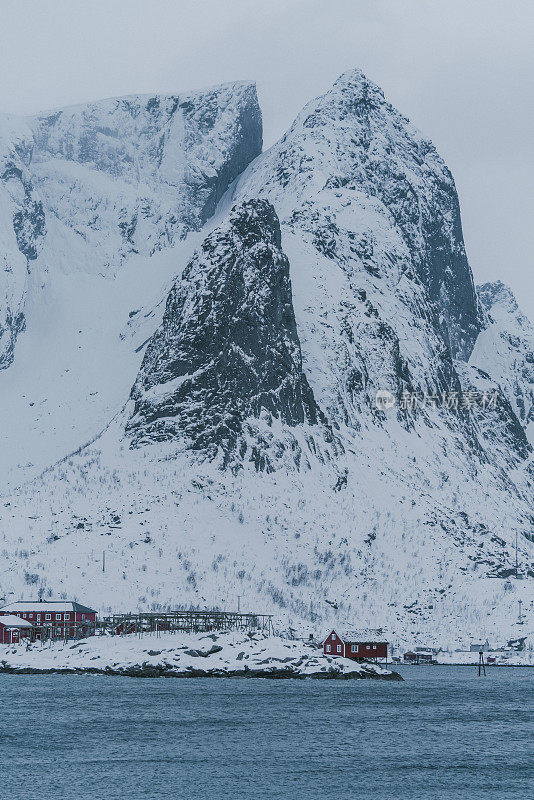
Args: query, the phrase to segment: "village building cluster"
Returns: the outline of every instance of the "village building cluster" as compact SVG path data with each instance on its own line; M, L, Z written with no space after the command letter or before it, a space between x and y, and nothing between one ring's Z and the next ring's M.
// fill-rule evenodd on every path
M0 608L0 645L14 645L24 642L45 641L81 639L100 633L111 635L121 635L183 631L191 633L236 630L274 634L273 615L215 610L182 610L154 612L117 613L98 619L96 610L75 601L19 600ZM440 648L417 646L403 653L395 653L382 628L344 629L331 630L324 640L317 641L312 634L309 638L322 648L324 655L360 661L388 662L421 665L437 664ZM472 642L468 651L487 654L487 664L496 663L498 652L525 650L525 637L509 640L505 648L501 647L491 655L489 641Z

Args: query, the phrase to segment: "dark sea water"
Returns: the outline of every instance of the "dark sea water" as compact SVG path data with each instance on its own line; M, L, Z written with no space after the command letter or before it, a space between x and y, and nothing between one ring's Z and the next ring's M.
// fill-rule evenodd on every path
M97 676L0 676L2 707L0 718L0 800L152 800L212 798L216 800L313 800L329 796L389 800L428 798L435 800L534 798L534 669L490 668L486 679L478 678L474 667L414 667L401 669L405 683L239 679L137 679Z

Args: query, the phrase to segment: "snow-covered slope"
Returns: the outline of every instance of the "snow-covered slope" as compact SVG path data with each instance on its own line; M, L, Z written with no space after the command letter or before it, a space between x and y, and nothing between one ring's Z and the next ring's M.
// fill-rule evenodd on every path
M534 443L534 326L521 311L511 290L499 281L478 286L478 294L482 304L488 315L488 323L477 339L469 362L483 370L500 385L532 443Z
M165 313L155 297L145 304L140 332L150 342L136 379L131 359L131 400L96 441L8 496L0 518L7 567L0 578L4 594L75 595L99 607L233 604L239 594L249 606L273 611L281 624L320 633L334 623L387 628L394 640L411 642L418 636L449 646L473 636L507 641L514 624L518 597L533 611L534 544L532 506L532 453L505 381L471 358L489 318L479 305L463 244L457 196L451 175L433 148L358 70L343 76L326 95L309 104L280 142L253 161L226 195L210 228L161 253L139 258L139 271L168 258L169 289ZM110 364L103 330L96 352L102 363ZM127 343L135 333L139 313L122 329ZM515 579L516 534L518 561L523 580ZM189 250L195 238L200 247L194 257Z
M121 260L131 252L148 255L182 238L191 230L198 230L214 212L217 204L229 185L261 150L262 138L261 116L253 83L235 83L198 93L180 96L134 96L103 101L39 116L28 121L35 135L31 167L46 208L74 234L90 246L92 270L116 269Z

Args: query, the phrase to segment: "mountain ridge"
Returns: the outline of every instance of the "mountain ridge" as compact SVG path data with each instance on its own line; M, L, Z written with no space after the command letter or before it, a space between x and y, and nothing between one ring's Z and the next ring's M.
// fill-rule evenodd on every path
M76 106L9 121L7 136L1 140L0 177L4 195L2 245L9 262L20 261L19 273L36 271L41 281L48 281L57 265L70 272L73 266L64 255L65 249L81 270L115 272L127 256L138 253L149 256L185 237L188 232L199 230L213 213L225 190L262 148L262 122L254 83L238 82L194 93L162 96L132 96ZM12 291L17 292L3 313L6 320L21 314L24 320L25 291L22 276ZM15 325L11 321L9 342L0 364L6 368L12 361L15 343ZM0 315L0 335L6 326Z

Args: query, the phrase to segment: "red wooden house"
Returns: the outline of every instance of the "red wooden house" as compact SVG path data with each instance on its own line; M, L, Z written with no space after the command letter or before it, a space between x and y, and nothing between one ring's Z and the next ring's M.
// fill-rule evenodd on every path
M33 629L30 622L11 614L7 614L0 617L0 644L17 644L25 637L31 637Z
M412 664L434 664L434 654L430 651L409 651L404 654L403 659L405 663Z
M15 615L32 626L34 638L40 639L47 638L83 638L95 634L96 622L96 611L73 601L16 601L0 609L0 623L5 615Z
M387 659L388 651L388 643L381 629L364 629L362 630L342 630L338 633L334 629L324 641L323 646L323 652L327 655L335 655L356 660L368 660Z

